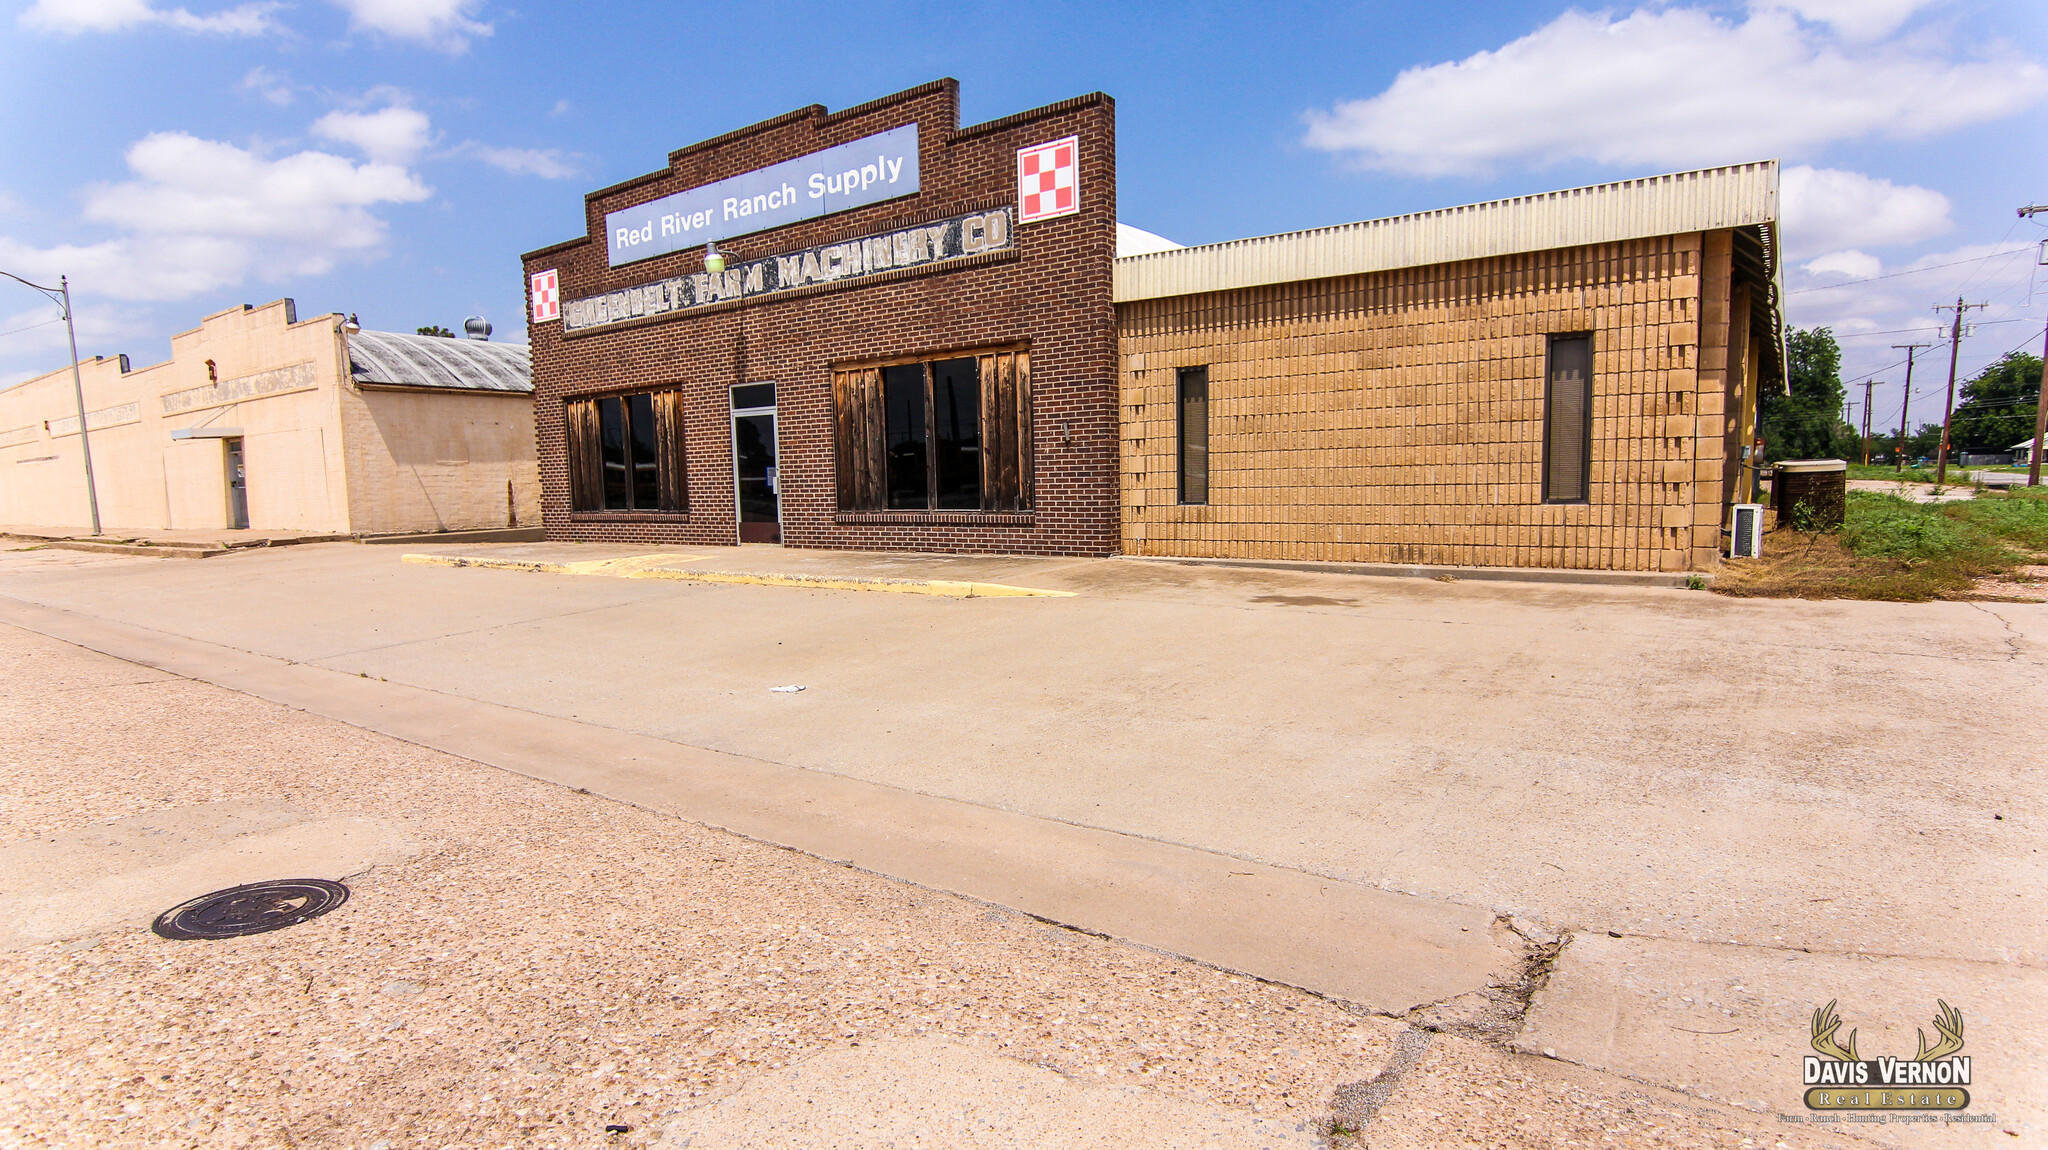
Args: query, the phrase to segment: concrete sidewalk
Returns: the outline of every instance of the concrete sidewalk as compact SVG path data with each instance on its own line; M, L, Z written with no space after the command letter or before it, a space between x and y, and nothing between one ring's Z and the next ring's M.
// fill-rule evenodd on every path
M721 1150L916 1147L1285 1149L1470 1145L1535 1149L1625 1136L1630 1146L1835 1148L1857 1144L1830 1131L1781 1128L1766 1116L1353 1011L1301 992L1175 960L480 765L0 625L0 724L13 732L0 771L0 953L0 1141L10 1145L197 1147L661 1147ZM144 929L154 913L199 891L284 875L347 879L353 897L333 914L278 932L222 942L167 942Z
M1838 996L1890 1054L1938 993L1964 1010L1998 1073L1973 1091L2025 1137L2041 1130L2038 1101L2014 1092L2048 1068L2027 1027L2040 1016L2048 925L2015 910L2045 875L2042 797L2008 750L2044 734L2043 607L1746 601L1667 589L1516 586L1127 563L718 550L720 566L984 580L1071 591L1072 598L964 600L409 566L382 549L313 546L177 566L85 557L58 568L30 553L0 562L0 593L202 652L278 660L275 689L316 670L440 697L449 716L475 703L787 768L832 787L845 780L1068 828L1163 844L1446 908L1468 908L1571 937L1522 1037L1558 1057L1797 1116L1804 1012ZM784 818L780 841L857 825L816 802ZM1908 1144L1943 1132L1887 1127L1860 1133ZM685 780L679 767L653 770L648 785ZM1058 850L1030 866L1058 873ZM1610 933L1635 951L1603 952Z

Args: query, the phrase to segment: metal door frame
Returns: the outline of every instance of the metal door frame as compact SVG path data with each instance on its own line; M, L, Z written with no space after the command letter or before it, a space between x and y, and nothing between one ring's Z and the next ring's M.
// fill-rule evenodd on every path
M756 386L762 383L773 385L773 381L757 381L753 384L737 385L728 388L729 421L728 425L731 471L733 481L735 542L741 542L741 513L738 467L737 421L743 416L769 415L772 425L771 448L774 452L776 477L771 489L775 499L777 534L781 538L783 525L780 486L781 475L780 422L776 404L743 408L731 408L731 391L740 386Z

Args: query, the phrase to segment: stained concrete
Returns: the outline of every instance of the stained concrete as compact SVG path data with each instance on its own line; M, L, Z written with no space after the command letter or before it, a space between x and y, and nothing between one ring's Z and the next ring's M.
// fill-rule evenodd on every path
M289 804L240 800L178 806L0 844L0 952L53 941L82 939L114 929L147 925L162 911L203 894L256 881L291 878L340 879L417 854L420 842L392 821L361 815L320 815Z

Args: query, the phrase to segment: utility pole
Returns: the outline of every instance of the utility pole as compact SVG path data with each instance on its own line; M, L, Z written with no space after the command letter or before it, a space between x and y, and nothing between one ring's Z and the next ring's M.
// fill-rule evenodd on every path
M1911 397L1911 390L1914 360L1918 350L1929 348L1932 344L1909 344L1905 345L1892 345L1893 350L1906 350L1908 354L1908 362L1897 449L1896 470L1903 471L1904 452Z
M1874 381L1866 380L1866 395L1863 407L1862 434L1862 464L1867 467L1870 463L1872 427L1872 393L1875 385Z
M1942 432L1937 461L1936 485L1944 484L1950 446L1950 425L1954 406L1955 384L1959 355L1959 346L1963 331L1963 319L1967 309L1987 307L1985 303L1967 304L1960 294L1955 305L1936 305L1933 310L1953 310L1954 314L1950 339L1951 356Z
M68 287L68 276L60 276L60 288L52 289L38 285L1 270L0 275L13 280L41 293L62 306L71 350L74 393L79 422L79 435L83 459L92 533L95 537L102 533L89 442L86 413L83 397L71 300Z
M2039 486L2044 448L2043 438L2048 436L2048 334L2044 334L2044 378L2037 394L2037 415L2029 468L2028 486ZM2048 205L2031 205L2018 209L2018 215L2022 218L2028 218L2048 211Z

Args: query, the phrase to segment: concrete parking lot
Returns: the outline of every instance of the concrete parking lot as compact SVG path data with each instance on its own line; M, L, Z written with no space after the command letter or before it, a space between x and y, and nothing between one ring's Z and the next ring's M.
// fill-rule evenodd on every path
M2047 926L2027 903L2043 876L2039 770L2048 606L1737 601L1685 590L1425 581L1107 561L960 559L727 550L676 556L704 567L994 582L1071 592L1071 597L977 599L436 567L402 562L397 550L336 543L179 562L21 551L0 557L0 620L460 754L1295 986L1551 1063L1610 1071L1700 1100L1802 1118L1797 1077L1810 1010L1833 998L1854 1004L1867 1048L1908 1055L1937 998L1964 1006L1986 1078L1972 1091L1993 1125L1856 1129L1902 1145L2042 1134L2044 1115L2022 1084L2048 1073ZM461 549L459 553L571 561L622 552L534 545ZM1820 1132L1779 1120L1771 1137Z

